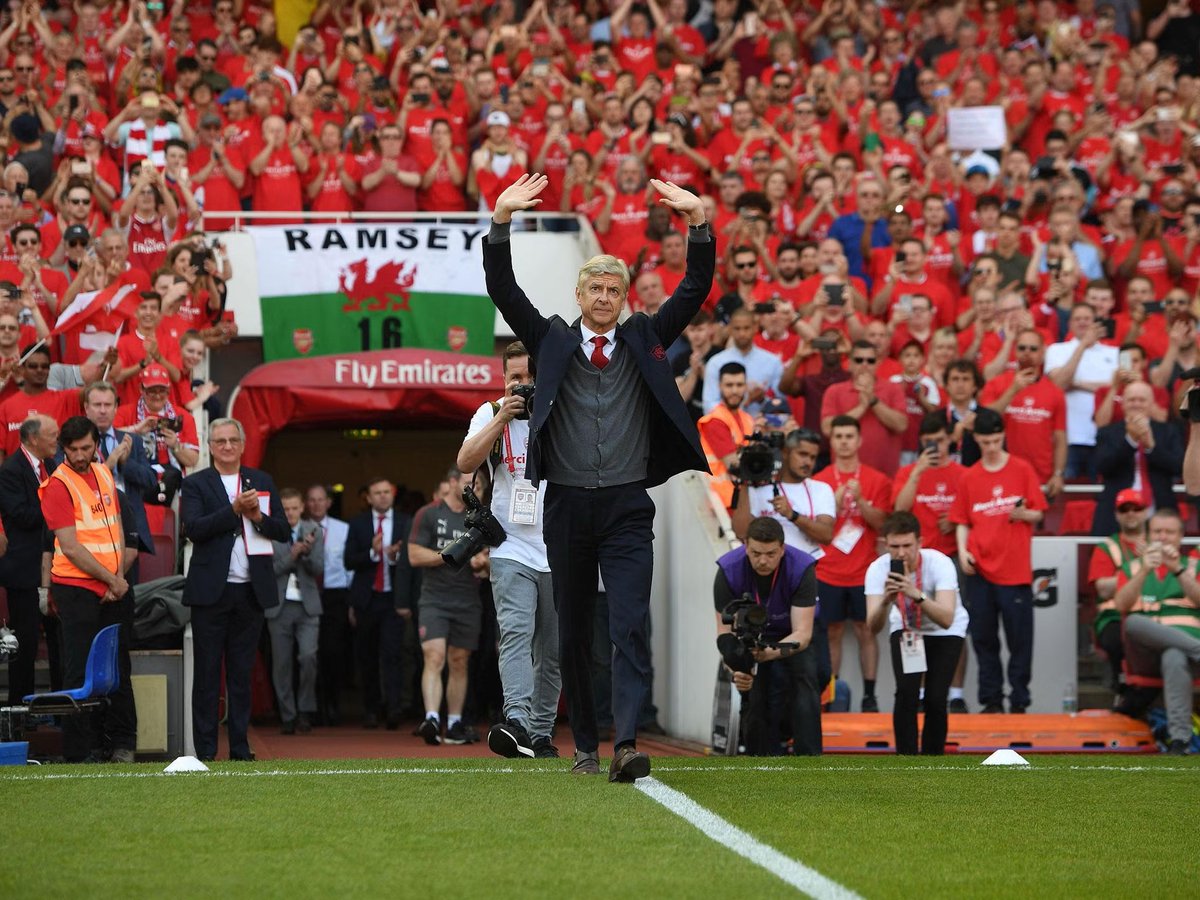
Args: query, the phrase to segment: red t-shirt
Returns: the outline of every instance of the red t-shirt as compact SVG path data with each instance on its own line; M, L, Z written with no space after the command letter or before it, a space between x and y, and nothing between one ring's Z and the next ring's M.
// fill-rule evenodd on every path
M39 394L31 396L22 391L10 397L0 404L0 420L5 424L4 449L6 456L16 452L20 445L19 428L26 419L37 414L44 414L53 418L60 425L69 418L81 414L80 392L77 388L58 391L46 390Z
M818 577L821 581L838 586L858 586L863 584L867 569L877 556L876 548L877 532L868 526L862 517L857 504L848 491L843 494L833 529L834 541L823 547L825 554L818 564ZM862 496L874 507L891 512L891 482L887 476L868 465L860 464L856 472L840 472L834 463L812 476L816 480L826 483L836 492L848 482L857 478ZM848 545L855 529L863 531L847 554L836 545L844 541Z
M926 469L919 478L911 510L921 524L922 547L938 550L952 557L957 553L956 535L953 529L947 534L943 534L938 526L940 517L948 514L957 496L959 483L966 469L958 463L951 461L945 466ZM911 464L899 470L893 483L892 504L894 509L896 499L908 482L915 464Z
M1020 500L1032 510L1045 510L1046 504L1036 473L1026 461L1010 454L1004 466L996 472L988 472L980 462L968 468L960 479L956 498L950 509L951 522L971 526L967 548L975 560L975 568L984 579L997 585L1027 585L1032 583L1031 543L1035 527L1030 523L1009 520L1009 515Z
M242 191L231 182L225 169L220 163L216 163L206 178L194 188L198 199L206 213L221 211L237 212L241 210L240 197ZM188 164L191 173L197 173L206 166L211 158L211 147L200 145L190 153ZM231 165L246 176L246 165L241 148L233 144L228 144L225 151ZM214 231L224 230L232 227L233 218L207 218L204 227Z
M646 243L644 234L649 215L644 191L639 190L631 194L625 194L618 191L614 204L608 232L599 236L601 245L605 252L615 256L629 264L637 259L639 249Z
M1007 451L1030 463L1043 484L1054 474L1054 432L1065 431L1066 415L1065 395L1048 377L1041 377L1033 384L1017 393L1004 412ZM978 404L987 406L995 402L1013 382L1016 372L1008 371L1001 374L984 386L978 398Z
M904 434L892 432L869 410L860 420L862 439L862 444L859 455L863 463L884 472L892 472L897 470ZM850 380L829 386L822 398L821 420L848 412L859 404L860 396ZM875 393L881 403L901 413L906 414L907 405L904 391L899 385L888 382L885 378L877 377Z
M363 194L363 211L385 212L396 211L417 211L417 188L404 185L392 175L385 175L377 186ZM398 172L418 173L418 164L412 156L402 153L396 160ZM381 157L376 157L363 167L363 178L381 169L383 162Z
M270 210L299 211L303 209L301 177L290 149L283 146L272 151L263 170L253 180L253 199L252 208L256 210ZM298 220L294 218L283 217L278 219L255 221L258 225L277 224L290 224Z
M63 482L56 478L49 478L41 496L42 511L47 527L51 531L76 525L74 506L69 490ZM51 579L52 583L82 588L90 591L102 597L107 591L107 585L95 579L61 577L52 574ZM100 498L100 489L95 474L90 470L81 477L95 493L98 502Z
M464 180L460 185L455 185L450 177L449 165L443 163L436 169L433 180L429 187L418 189L417 200L421 211L463 211L467 209L466 199L463 191L469 163L465 154L452 150L455 163ZM433 165L436 155L432 149L416 152L418 168L422 175Z

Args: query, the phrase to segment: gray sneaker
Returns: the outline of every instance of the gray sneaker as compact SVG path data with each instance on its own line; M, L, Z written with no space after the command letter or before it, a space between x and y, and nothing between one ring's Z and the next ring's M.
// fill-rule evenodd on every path
M577 750L575 754L574 763L570 771L574 775L600 775L598 752L583 752Z

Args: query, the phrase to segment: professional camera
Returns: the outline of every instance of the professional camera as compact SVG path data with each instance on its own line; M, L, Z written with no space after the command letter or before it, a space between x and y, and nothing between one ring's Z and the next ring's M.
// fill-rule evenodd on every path
M521 397L525 403L524 411L514 418L524 420L529 419L531 414L535 390L535 384L519 384L513 386L512 391L513 396Z
M768 621L767 609L758 603L747 593L729 603L722 612L721 622L732 629L732 633L719 635L717 645L725 664L735 671L751 673L755 663L752 653L754 649L788 649L796 647L796 643L771 641L763 637Z
M785 435L781 432L756 432L747 438L747 442L739 452L737 464L737 476L742 484L752 486L763 486L773 483L782 465L782 451Z
M463 486L462 497L467 507L467 513L464 520L466 532L443 549L440 555L446 564L456 572L469 562L471 558L486 546L494 547L500 545L506 538L506 532L488 507L482 504L470 486Z

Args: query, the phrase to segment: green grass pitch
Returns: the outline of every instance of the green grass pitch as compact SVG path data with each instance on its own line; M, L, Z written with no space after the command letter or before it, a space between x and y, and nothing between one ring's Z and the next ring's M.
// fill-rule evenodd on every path
M211 774L160 775L162 764L5 768L0 775L8 816L0 897L285 897L408 896L757 898L795 895L791 887L723 847L631 786L568 776L569 762L471 760L216 763ZM1200 758L1034 756L1028 769L982 768L979 758L828 757L812 760L655 759L654 776L761 841L867 898L951 897L1149 898L1200 896Z

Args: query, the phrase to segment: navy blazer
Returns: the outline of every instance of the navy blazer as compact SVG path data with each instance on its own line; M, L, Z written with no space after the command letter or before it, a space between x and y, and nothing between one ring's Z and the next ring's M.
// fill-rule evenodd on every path
M369 509L349 520L343 560L344 567L352 576L348 597L351 608L365 609L370 602L378 563L370 559L371 544L374 537L375 513ZM408 542L412 527L412 517L394 508L389 513L392 517L392 541L401 543L396 562L389 565L395 609L413 609L419 590L420 572L411 566L408 559Z
M193 552L185 583L182 600L186 606L209 606L218 601L226 586L230 560L235 540L240 540L241 519L234 511L218 472L210 466L183 479L181 491L181 526L183 535L193 543ZM256 531L272 541L288 542L291 531L283 514L274 483L270 476L259 470L242 467L241 478L257 491L270 493L269 512L254 526ZM249 556L250 581L256 601L265 610L280 603L273 567L273 555Z
M626 345L659 408L650 414L650 450L646 486L661 484L676 473L692 469L709 472L696 427L679 392L665 348L670 346L682 333L708 297L715 268L716 240L701 243L689 241L686 274L672 295L652 317L638 311L616 327L616 334ZM535 486L541 479L542 451L541 436L571 359L581 343L580 319L569 325L558 315L548 319L541 315L516 282L512 269L511 242L490 243L485 239L482 246L487 292L509 326L529 351L534 362L537 384L530 421L530 433L526 475Z
M8 540L8 550L0 561L0 586L28 589L40 587L41 582L42 553L52 546L44 518L38 491L39 483L35 472L24 452L18 449L0 464L0 514ZM43 462L49 475L55 468L52 459Z
M1116 532L1115 499L1117 492L1133 485L1136 452L1126 438L1124 421L1117 421L1098 429L1094 461L1098 475L1104 486L1096 502L1092 527L1092 536L1107 536ZM1177 509L1178 504L1173 490L1173 482L1182 468L1184 451L1183 442L1178 430L1173 424L1150 421L1155 447L1146 457L1150 486L1156 509Z

